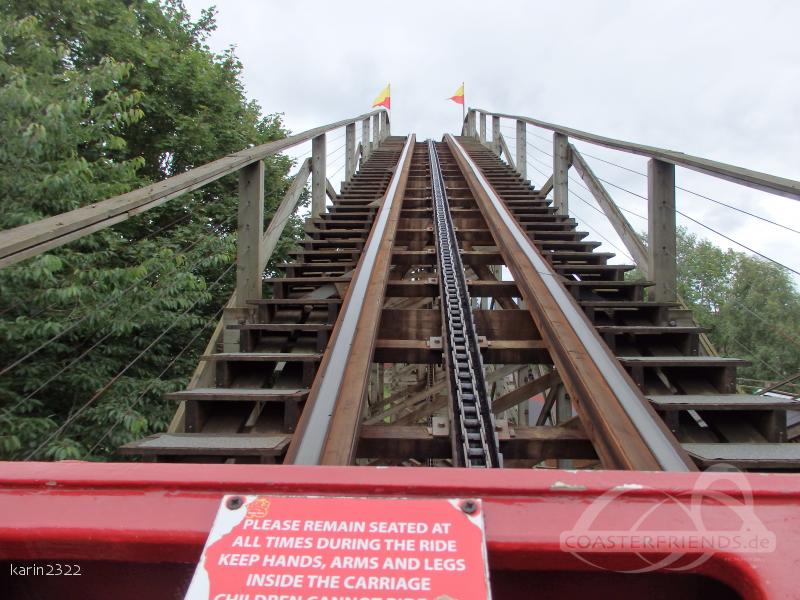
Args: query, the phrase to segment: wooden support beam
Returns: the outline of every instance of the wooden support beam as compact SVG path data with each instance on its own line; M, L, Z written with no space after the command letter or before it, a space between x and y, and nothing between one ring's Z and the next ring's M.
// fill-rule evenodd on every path
M363 163L364 158L363 151L363 146L360 141L357 146L355 151L353 160L356 170L360 168L360 164Z
M451 458L451 445L449 436L434 436L425 426L419 425L402 426L390 425L373 425L362 427L356 457L363 458L403 459L414 458L446 459Z
M490 282L495 281L499 281L494 273L487 265L473 264L471 267L478 277L482 280L486 280ZM505 296L497 296L495 299L502 308L508 310L514 310L519 308L517 304L513 301L511 297Z
M291 184L279 207L277 208L264 233L259 264L261 271L265 268L291 215L293 214L302 193L306 187L306 183L311 172L311 158L306 158L295 175Z
M453 457L449 437L434 434L424 425L373 425L362 427L357 454L358 458L407 459L411 458L424 459L447 459ZM533 458L538 461L551 458L565 458L588 459L596 458L596 454L586 434L579 429L556 427L518 427L513 430L513 437L501 438L500 443L504 457L516 459L526 459Z
M351 123L345 127L345 177L344 181L347 182L351 179L355 172L356 160L355 146L356 130L355 123Z
M516 167L514 159L511 153L504 136L500 132L499 139L501 154L505 154L506 162L511 168L516 170Z
M405 389L393 395L384 402L391 406L368 418L364 422L365 425L371 425L378 424L400 412L401 412L430 397L440 394L446 390L448 383L446 379L442 380L430 387L414 391L410 393Z
M482 112L480 114L480 125L479 140L484 143L487 141L487 131L486 114Z
M383 111L380 113L381 125L381 141L384 141L390 134L390 129L389 116L388 111Z
M326 169L326 135L318 136L312 140L312 210L311 214L312 218L320 216L325 210L326 182L327 184Z
M563 389L563 384L559 385L555 385L550 388L546 396L541 410L537 418L536 426L544 426L550 416L553 407L560 393L560 388Z
M336 201L338 197L334 187L330 181L330 180L326 178L326 194L332 201Z
M582 156L574 146L570 144L572 163L575 168L592 193L618 235L630 253L635 262L646 278L650 276L648 252L644 244L612 198Z
M370 139L370 119L369 117L362 120L362 137L361 141L362 149L362 162L368 158L371 154L372 149Z
M513 407L522 402L544 391L560 382L560 377L556 371L552 371L511 391L506 394L495 399L492 405L492 413L498 414Z
M568 172L570 165L570 155L568 137L559 133L553 133L553 177L554 205L559 215L568 215Z
M415 403L408 401L402 403L413 411L396 419L395 424L413 424L421 419L426 418L432 414L447 407L448 400L448 396L442 396L420 406L415 406L419 401ZM506 365L492 371L486 370L483 377L488 385L502 379L508 375L519 369L521 365L517 364L513 365ZM421 399L427 398L434 390L441 391L445 390L448 385L447 379L433 386L427 390L428 394ZM374 418L380 417L377 414Z
M380 114L375 114L372 118L372 150L373 152L379 148L381 139L380 126Z
M474 110L470 109L467 114L467 124L466 135L468 136L477 137L476 126L476 113Z
M564 427L515 427L513 431L513 437L500 440L500 448L505 459L536 459L540 461L547 459L595 459L597 455L591 442L582 430Z
M258 161L240 169L239 184L238 231L237 246L236 297L242 307L247 301L261 298L261 274L260 263L264 214L264 161Z
M518 120L516 122L516 169L523 179L527 179L527 125L524 121Z
M501 151L500 138L500 117L492 115L492 148L495 153L499 156Z
M651 159L648 164L648 262L649 276L655 284L650 290L653 300L657 302L677 301L676 224L675 201L675 165L655 159Z
M545 184L536 192L543 197L546 197L553 189L553 176L552 173Z

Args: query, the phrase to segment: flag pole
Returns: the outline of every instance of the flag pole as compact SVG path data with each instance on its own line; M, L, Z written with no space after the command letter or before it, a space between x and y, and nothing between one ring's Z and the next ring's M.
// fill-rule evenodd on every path
M462 126L466 117L465 106L465 96L462 105ZM464 89L464 83L462 80L462 89Z

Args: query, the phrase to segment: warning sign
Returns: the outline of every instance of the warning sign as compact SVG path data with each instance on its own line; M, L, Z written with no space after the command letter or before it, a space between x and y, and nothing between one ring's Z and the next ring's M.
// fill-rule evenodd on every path
M186 596L187 600L483 600L490 597L481 501L471 499L390 499L266 496L225 496L223 500Z

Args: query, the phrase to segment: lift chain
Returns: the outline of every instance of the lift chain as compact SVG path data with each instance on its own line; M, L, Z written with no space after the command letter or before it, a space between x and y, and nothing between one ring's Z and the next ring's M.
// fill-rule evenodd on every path
M502 461L483 371L483 363L474 324L470 300L463 266L452 220L443 177L435 143L429 139L428 144L434 206L434 215L442 315L446 330L444 345L445 360L449 365L449 378L455 440L455 451L461 455L454 457L459 465L470 467L502 467Z

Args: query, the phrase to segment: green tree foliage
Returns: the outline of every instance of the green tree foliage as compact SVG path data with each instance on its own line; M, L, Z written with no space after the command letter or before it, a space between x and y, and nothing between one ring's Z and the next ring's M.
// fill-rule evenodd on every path
M800 294L787 271L771 263L740 252L725 250L680 228L678 232L678 292L693 310L695 317L700 324L712 328L709 337L722 355L741 357L752 361L752 365L739 370L739 376L766 381L775 381L796 373L800 364Z
M35 350L34 355L0 377L0 458L105 458L123 443L166 428L175 407L161 400L162 394L184 386L232 288L238 180L232 175L126 222L0 271L0 370ZM215 27L211 10L194 23L178 0L0 0L0 227L4 229L28 223L146 185L246 147L286 136L279 114L262 116L260 106L247 100L240 81L241 65L231 50L215 55L203 41ZM289 186L290 159L280 156L266 160L266 218L272 214ZM303 225L293 219L274 258L280 261ZM117 379L117 375L145 350L141 357Z

